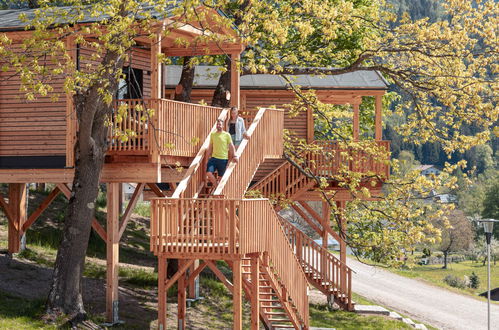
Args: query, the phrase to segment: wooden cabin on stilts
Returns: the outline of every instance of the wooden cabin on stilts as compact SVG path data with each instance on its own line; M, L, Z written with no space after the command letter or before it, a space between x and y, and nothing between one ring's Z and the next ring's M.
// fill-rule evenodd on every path
M194 294L195 280L208 267L233 294L234 329L242 329L242 297L251 301L251 329L258 329L262 323L267 328L309 329L308 285L312 284L346 310L353 310L351 272L346 263L346 246L340 235L331 229L329 207L324 203L321 212L314 210L307 202L321 200L314 183L302 175L289 163L283 160L283 128L291 129L311 143L315 137L313 115L310 108L294 119L282 110L268 108L271 104L278 107L293 100L293 94L283 86L264 84L259 77L240 77L237 64L244 46L239 42L180 47L173 41L176 36L194 40L201 31L193 27L185 28L178 27L166 37L158 29L155 40L139 37L124 71L141 78L124 82L125 90L115 101L117 107L126 107L127 119L122 121L111 118L113 128L136 131L136 135L126 141L118 140L110 129L108 150L100 181L107 186L107 221L104 227L95 218L91 226L107 244L106 318L112 325L119 321L118 287L119 243L140 194L147 188L157 196L151 199L151 222L150 247L158 259L158 329L167 329L167 307L167 290L176 283L178 290L178 329L186 329L186 298ZM70 197L74 172L74 144L78 127L71 95L53 101L50 94L32 101L24 101L19 78L9 72L0 72L0 182L9 184L8 196L0 196L0 205L8 219L9 253L19 252L21 237L59 194ZM239 163L230 163L217 188L209 192L204 187L206 154L210 133L215 130L217 119L227 120L229 110L200 104L178 102L170 99L171 90L177 83L174 68L163 67L158 56L193 56L227 54L231 59L231 105L241 108L247 119L249 139L245 139L237 149ZM351 104L353 111L354 138L359 139L359 108L363 96L373 96L376 104L375 140L388 149L389 144L381 139L381 99L387 85L380 85L381 78L369 76L365 86L343 85L337 88L326 86L321 90L312 84L321 99L334 104ZM322 247L281 216L267 198L246 198L248 189L259 189L265 197L277 193L284 194L292 203L291 207L324 238ZM33 213L26 213L26 187L27 183L52 183L55 187ZM19 45L30 32L12 19L0 24L0 30ZM83 69L88 63L92 50L76 47L73 38L66 38L66 51ZM120 184L137 183L132 198L124 212L120 214ZM213 85L197 84L192 97L198 101L211 99ZM382 177L389 177L389 166L374 161L363 163ZM331 235L342 245L340 259L328 252L326 244ZM334 173L339 160L317 159L324 173ZM225 260L234 272L230 281L217 267L217 260ZM168 279L166 270L168 259L179 259L178 271ZM154 114L145 122L135 120L143 107L154 110ZM53 81L54 93L64 95L62 75ZM344 208L349 196L340 192L335 202ZM240 88L241 81L252 79L253 85ZM220 32L236 38L235 32L220 28ZM161 189L163 183L169 183L170 191ZM371 188L381 190L381 181ZM194 137L200 140L198 144L189 143ZM334 140L325 147L335 148Z

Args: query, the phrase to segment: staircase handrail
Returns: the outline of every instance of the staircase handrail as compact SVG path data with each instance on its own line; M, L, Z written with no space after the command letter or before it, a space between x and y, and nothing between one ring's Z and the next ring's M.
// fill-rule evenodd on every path
M352 272L355 273L349 266L331 253L326 249L312 240L309 236L304 233L281 216L279 214L278 217L284 230L297 257L303 267L312 272L311 279L317 279L322 283L329 283L341 294L345 295L348 305L351 305L352 301L351 295L352 291L351 282ZM340 276L343 273L345 277Z
M308 281L299 261L287 237L280 221L273 207L268 199L245 199L241 201L239 212L240 225L240 253L245 254L259 252L267 252L272 263L272 267L293 303L299 315L307 328L309 315L307 289L308 291Z
M215 123L205 139L197 154L189 167L184 175L183 179L178 183L177 187L172 195L172 198L177 198L184 197L185 193L190 197L194 197L197 193L198 185L204 181L205 169L203 166L204 165L205 155L210 143L210 134L216 131L216 123ZM223 109L219 116L218 116L217 120L224 120L228 117L229 109Z
M284 111L277 109L260 108L252 123L247 131L248 139L243 139L236 152L236 156L239 158L238 163L230 162L213 195L222 195L228 198L242 198L259 165L266 158L280 158L283 151L283 141Z

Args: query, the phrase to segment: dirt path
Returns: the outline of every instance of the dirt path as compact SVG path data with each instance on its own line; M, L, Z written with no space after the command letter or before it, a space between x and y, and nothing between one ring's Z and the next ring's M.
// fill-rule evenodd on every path
M357 273L353 275L353 291L372 301L409 316L414 319L442 329L468 329L478 330L487 328L487 306L486 302L462 295L416 280L403 277L379 268L365 265L349 258L348 265ZM491 329L499 329L499 305L491 304Z

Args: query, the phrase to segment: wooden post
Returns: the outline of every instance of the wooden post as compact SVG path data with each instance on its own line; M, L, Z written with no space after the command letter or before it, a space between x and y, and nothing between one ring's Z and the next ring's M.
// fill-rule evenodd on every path
M346 246L346 220L343 215L345 209L346 203L345 201L337 201L337 206L341 214L340 219L340 243L339 241L340 247L340 260L342 264L340 268L340 287L344 290L346 287Z
M238 66L240 59L240 53L234 53L232 54L231 55L231 98L230 102L231 106L238 107L239 109L240 105L240 75L239 71Z
M184 330L186 326L185 318L186 316L186 271L179 277L177 287L178 295L177 293L178 299L178 330ZM181 269L185 262L185 261L179 258L178 265L179 269Z
M381 141L382 139L382 95L376 95L375 98L375 140L377 141Z
M162 79L161 74L162 68L162 64L159 60L159 55L161 54L162 34L164 27L164 25L155 35L151 43L151 60L150 58L151 66L151 99L160 99L162 94L160 90L164 89L164 85L162 85ZM152 128L149 131L149 140L151 151L151 159L153 163L160 163L159 147L157 144L157 140L155 137L156 133L154 129ZM156 102L156 113L151 119L153 123L152 123L151 127L159 128L158 123L158 114L157 112L159 107Z
M162 257L163 256L158 256L158 330L167 330L166 324L167 314L167 291L165 285L166 281L167 267L167 263L166 258Z
M328 231L329 230L325 229L330 227L330 206L328 202L324 201L322 203L322 216L323 220L322 224L323 228L322 239L322 247L326 250L328 250L328 240L329 236ZM325 274L327 274L330 270L326 268L328 268L327 259L327 255L323 253L321 253L321 269L322 277L325 278ZM329 298L328 296L328 300L329 302Z
M120 183L107 183L107 230L106 243L107 252L106 295L106 316L108 323L115 324L119 322L118 315L118 283L119 261L119 187Z
M360 140L359 139L359 125L360 127L359 120L359 104L356 103L352 105L353 107L353 139L356 141Z
M260 294L259 277L259 256L251 258L251 330L259 330L259 320L260 316L259 313L260 303L259 299Z
M191 299L198 299L199 297L199 276L196 276L191 283L187 283L188 286L189 284L188 291L188 297ZM199 260L195 260L193 265L190 267L189 271L189 275L191 274L198 268L200 264Z
M234 260L233 265L233 309L234 319L233 330L242 330L242 277L241 264L241 260Z
M313 109L310 107L308 107L307 110L307 143L312 143L314 140L314 131L315 131L313 115Z
M71 92L66 92L66 158L66 167L74 167L74 147L76 131L76 118L74 105L73 100L73 96ZM66 50L69 56L74 63L75 67L74 69L77 70L77 63L78 59L76 53L75 36L71 35L66 38Z
M25 223L27 218L26 209L26 183L9 183L9 202L8 206L10 210L11 220L8 224L8 248L9 254L18 253L20 249L21 242L22 228L23 224Z

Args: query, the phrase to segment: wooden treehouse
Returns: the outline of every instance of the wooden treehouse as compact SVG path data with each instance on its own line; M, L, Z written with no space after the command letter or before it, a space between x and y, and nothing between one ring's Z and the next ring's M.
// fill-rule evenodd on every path
M158 258L158 328L166 329L167 290L176 282L178 289L178 328L186 329L186 298L194 294L194 284L202 270L209 267L233 295L234 329L242 329L242 298L249 299L251 306L251 328L258 329L262 323L266 328L309 328L307 291L310 283L346 310L353 310L351 272L346 263L346 247L338 234L331 229L328 203L323 203L322 212L315 211L307 202L321 200L314 183L283 159L283 129L288 128L309 141L313 141L314 122L310 109L292 119L285 111L267 108L271 105L279 106L292 100L294 95L283 86L261 82L257 76L239 76L236 65L244 46L238 43L205 44L187 48L175 46L173 39L177 36L193 40L202 32L193 26L176 29L163 39L159 31L155 43L148 38L138 38L124 71L141 79L124 80L122 93L116 99L116 106L125 107L128 114L123 121L113 120L113 128L136 131L136 136L122 142L109 130L109 147L100 181L107 185L107 222L105 228L94 219L92 227L107 244L107 277L106 294L107 318L110 323L118 322L118 244L139 196L146 187L157 197L151 199L151 223L150 248ZM70 196L74 170L73 149L77 127L71 95L53 102L50 95L26 102L19 90L20 82L12 72L0 72L0 182L9 184L8 197L0 196L0 204L9 221L9 253L19 252L21 237L59 194ZM239 162L230 164L216 189L208 194L204 187L205 165L210 133L216 129L216 119L228 119L228 110L219 108L170 100L170 90L178 83L178 74L157 62L160 53L170 56L206 55L207 51L212 55L229 54L232 60L231 89L231 104L246 111L249 139L243 141L237 150ZM376 99L375 138L382 147L389 148L388 142L381 141L381 98L387 88L380 76L364 72L361 76L345 75L342 82L318 87L311 83L309 87L317 90L322 101L338 104L351 104L353 111L354 138L359 138L359 107L363 96L372 96ZM321 236L325 245L330 234L340 242L341 254L339 259L282 217L267 198L253 199L244 197L248 189L259 189L265 197L279 192L293 202L292 206ZM0 33L5 33L19 45L29 32L17 19L19 11L0 12ZM26 214L26 183L54 183L55 188L32 214ZM67 38L67 53L84 69L92 50L75 47L73 39ZM119 210L121 183L137 183L132 199L122 215ZM363 172L367 169L385 178L390 174L385 163L362 160ZM317 158L322 175L335 172L343 159ZM195 100L210 100L214 84L198 84L192 93ZM216 260L225 260L232 269L233 275L230 282L216 266ZM166 275L167 259L179 259L179 271L169 279ZM154 114L145 122L135 120L143 107L154 109ZM53 80L54 94L64 94L61 78ZM342 207L350 199L349 195L338 193L335 201ZM240 80L254 82L240 88ZM220 29L219 33L233 35L233 31ZM326 148L334 149L336 144L330 140ZM380 191L382 180L371 189Z

